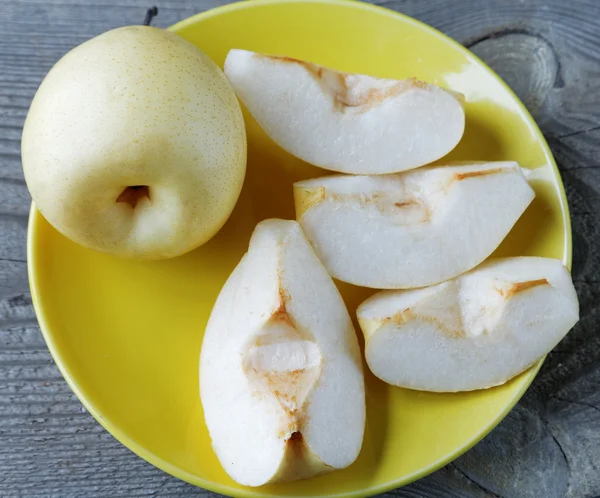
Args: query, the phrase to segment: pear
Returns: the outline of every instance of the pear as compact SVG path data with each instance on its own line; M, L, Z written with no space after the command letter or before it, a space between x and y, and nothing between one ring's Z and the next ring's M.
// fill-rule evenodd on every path
M174 33L149 26L129 26L106 32L71 50L49 72L35 95L24 126L22 141L23 167L27 184L36 206L50 223L68 238L86 247L119 256L158 259L178 256L208 241L224 224L235 206L243 184L246 166L246 138L242 112L233 90L219 67L202 51Z
M413 288L435 284L454 277L478 265L496 249L533 199L534 193L517 162L497 162L493 163L430 167L393 175L379 176L331 176L294 183L294 192L297 217L320 259L333 277L356 285L381 289Z
M302 479L348 466L356 459L362 444L365 421L365 395L360 353L352 322L337 288L311 248L300 227L295 221L267 220L258 224L251 238L249 249L224 286L213 309L203 340L200 363L200 390L205 419L216 454L227 473L237 482L249 486L257 486L272 482Z
M569 272L559 260L539 257L516 257L491 260L458 278L428 288L379 292L361 304L356 312L365 337L365 356L370 369L378 377L387 383L412 389L442 392L467 391L501 385L534 364L554 348L579 319L578 299Z
M315 64L287 57L270 56L237 49L229 52L224 65L225 73L242 102L271 139L288 152L311 164L337 172L359 174L381 174L398 172L425 165L446 155L457 145L465 130L464 96L412 78L405 80L384 79L358 74L349 74Z

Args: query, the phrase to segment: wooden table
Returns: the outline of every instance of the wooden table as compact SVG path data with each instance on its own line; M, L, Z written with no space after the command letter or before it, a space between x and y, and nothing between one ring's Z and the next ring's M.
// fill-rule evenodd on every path
M596 497L600 496L600 214L600 0L381 0L376 3L405 13L434 26L469 47L504 78L526 104L543 131L560 167L571 207L574 249L573 275L581 303L581 321L549 357L536 381L516 408L485 440L453 463L429 477L385 496L420 497ZM94 421L67 386L52 361L37 325L27 284L25 241L30 199L23 179L20 157L20 138L25 115L38 84L57 59L77 44L110 28L140 23L151 0L1 0L0 5L0 496L114 497L155 496L216 496L172 478L132 454ZM153 24L163 27L224 2L207 0L157 0L161 12Z

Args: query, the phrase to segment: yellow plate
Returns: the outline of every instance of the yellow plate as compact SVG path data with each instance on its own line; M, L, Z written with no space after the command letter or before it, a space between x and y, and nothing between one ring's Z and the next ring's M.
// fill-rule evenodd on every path
M197 366L204 327L219 290L246 249L254 224L267 217L293 218L292 181L324 173L286 155L247 117L249 144L249 168L243 193L232 217L218 236L201 248L183 257L163 262L124 261L81 248L59 235L33 207L30 220L28 246L30 281L40 325L53 356L70 386L88 409L107 430L144 459L186 481L220 493L239 496L364 496L382 492L426 475L462 453L479 440L505 416L530 384L539 366L501 387L467 394L434 394L403 390L385 385L367 372L368 419L363 449L356 463L347 469L307 481L254 489L240 487L227 477L212 451L199 400ZM466 135L449 157L454 160L518 160L524 167L537 168L533 182L538 196L498 251L500 255L546 255L571 263L570 225L563 187L549 149L530 115L502 81L466 49L433 29L400 14L359 3L331 0L314 2L269 1L233 4L191 18L171 28L222 64L227 51L233 47L289 55L346 70L391 78L417 77L463 92L468 98ZM340 285L351 312L370 291Z

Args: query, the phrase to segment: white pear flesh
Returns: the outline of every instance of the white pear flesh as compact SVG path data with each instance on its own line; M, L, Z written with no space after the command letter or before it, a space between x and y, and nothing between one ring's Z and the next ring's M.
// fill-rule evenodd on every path
M349 315L337 288L311 248L300 227L295 221L269 220L257 224L248 251L225 284L214 306L203 340L200 363L200 391L205 418L215 452L227 473L237 482L249 486L259 486L270 482L297 480L349 466L357 458L362 444L365 421L365 399L363 373L357 338Z
M356 312L364 334L366 359L372 373L389 384L417 390L441 392L467 391L488 388L502 384L530 367L552 350L580 318L578 300L569 272L559 260L539 257L517 257L492 260L455 279L428 288L379 292L361 304Z
M337 172L359 174L384 174L407 170L433 162L450 152L459 142L464 132L465 118L462 95L414 79L400 80L384 79L358 74L349 74L315 64L287 57L272 56L236 49L229 52L224 65L225 73L242 102L271 139L289 153L311 164Z
M397 289L427 286L450 279L478 265L496 249L536 195L516 162L492 163L429 167L393 175L377 176L332 176L297 182L294 187L297 220L301 223L318 256L334 278L360 286L382 289Z
M243 184L246 166L246 135L241 107L225 75L209 57L192 44L172 32L147 26L128 26L106 32L71 50L48 73L34 97L23 130L22 155L25 178L36 206L50 223L65 236L83 246L119 256L155 259L174 257L189 251L208 241L224 224L235 206Z

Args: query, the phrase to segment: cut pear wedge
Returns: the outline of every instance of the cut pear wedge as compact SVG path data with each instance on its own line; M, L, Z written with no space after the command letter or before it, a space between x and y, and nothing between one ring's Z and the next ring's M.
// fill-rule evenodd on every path
M569 272L559 260L535 257L517 257L492 260L457 278L432 287L401 291L381 291L362 303L357 310L358 319L365 337L365 356L370 369L377 377L390 384L417 390L444 392L468 391L500 385L533 365L551 350L569 331L579 319L578 299Z
M330 176L294 183L294 192L297 218L322 262L334 278L360 286L382 289L400 289L427 286L447 280L467 271L479 264L497 248L536 195L516 162L491 163L428 167L393 175L377 176Z
M311 164L337 172L359 174L386 174L412 169L432 162L446 155L457 145L463 134L465 125L464 96L415 79L400 80L384 79L358 74L350 74L288 57L270 56L242 50L231 50L226 58L224 70L236 93L252 115L272 140L288 152Z
M215 452L227 473L237 482L249 486L257 486L272 482L301 479L349 466L356 458L361 448L365 423L365 397L362 367L357 339L349 314L335 285L311 248L300 226L294 221L268 220L258 224L251 239L249 249L224 286L215 304L205 333L200 359L200 391L206 422Z

